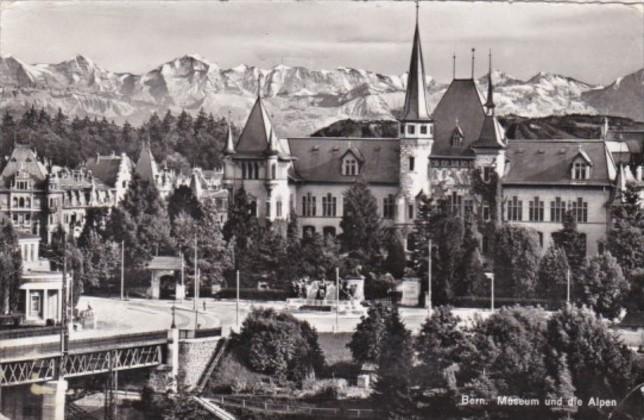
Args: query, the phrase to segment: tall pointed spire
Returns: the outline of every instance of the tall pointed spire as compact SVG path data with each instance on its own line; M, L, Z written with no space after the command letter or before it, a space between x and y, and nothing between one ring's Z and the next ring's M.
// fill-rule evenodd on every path
M226 147L224 153L227 154L234 154L235 152L233 136L232 130L230 122L230 113L227 119L226 117L227 131L227 138Z
M455 79L456 67L456 55L454 51L453 55L452 60L453 58L453 63L452 61L453 67L452 72L453 80Z
M492 69L492 53L490 49L489 54L489 64L488 81L488 85L487 100L485 106L487 110L488 114L493 115L494 113L495 106L493 98L493 92Z
M418 0L416 2L416 22L410 64L408 75L404 109L401 120L427 120L431 119L427 104L425 74L419 29L419 5Z
M261 73L258 73L257 84L257 97L260 98L261 98L262 77Z

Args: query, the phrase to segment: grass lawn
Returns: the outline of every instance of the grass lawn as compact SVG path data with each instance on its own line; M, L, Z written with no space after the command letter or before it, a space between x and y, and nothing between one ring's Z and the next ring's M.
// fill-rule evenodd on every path
M324 354L325 359L328 365L344 362L351 362L351 352L346 346L351 339L353 333L319 333L318 336L319 344Z

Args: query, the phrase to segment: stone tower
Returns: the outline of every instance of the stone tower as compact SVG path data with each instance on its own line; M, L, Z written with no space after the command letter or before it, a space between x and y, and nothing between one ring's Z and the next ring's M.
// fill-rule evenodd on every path
M418 14L418 2L416 8L416 21L403 114L399 119L400 159L400 189L397 199L397 205L396 220L397 224L411 224L416 213L416 197L421 193L430 194L429 187L429 157L432 148L434 135L433 121L428 108L424 64L419 31Z

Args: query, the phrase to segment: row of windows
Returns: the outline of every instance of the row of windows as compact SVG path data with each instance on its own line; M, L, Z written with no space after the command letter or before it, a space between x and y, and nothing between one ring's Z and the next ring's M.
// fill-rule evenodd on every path
M31 208L31 199L27 197L27 198L23 197L17 198L19 197L13 197L12 203L13 207L20 208Z
M579 223L588 223L588 203L584 201L581 197L567 203L557 196L550 204L550 222L562 223L567 210L571 211L575 219ZM528 221L535 222L544 222L544 202L539 199L539 197L535 197L528 202ZM507 209L506 216L508 221L523 221L523 201L519 200L517 196L513 196L507 203Z
M244 179L259 179L259 168L260 164L256 161L241 161L242 177Z
M329 193L322 197L322 217L337 217L338 213L337 198ZM302 197L302 216L307 217L313 217L317 216L317 202L316 197L309 192ZM382 217L386 219L394 219L396 206L395 201L395 195L390 194L382 199ZM408 207L408 218L411 219L414 217L414 205L410 204Z
M405 135L405 126L406 128L407 134L413 135L416 134L416 125L412 124L407 124L405 125L401 124L400 127L400 131L401 135ZM420 124L419 126L419 130L420 134L426 135L427 133L432 134L433 130L433 126L430 124Z

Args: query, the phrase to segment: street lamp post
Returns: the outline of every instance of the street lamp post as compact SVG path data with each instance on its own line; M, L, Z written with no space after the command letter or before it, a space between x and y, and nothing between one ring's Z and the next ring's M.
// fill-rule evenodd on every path
M495 309L495 305L494 278L494 273L492 272L484 272L485 276L491 281L490 304L491 310L493 313Z

